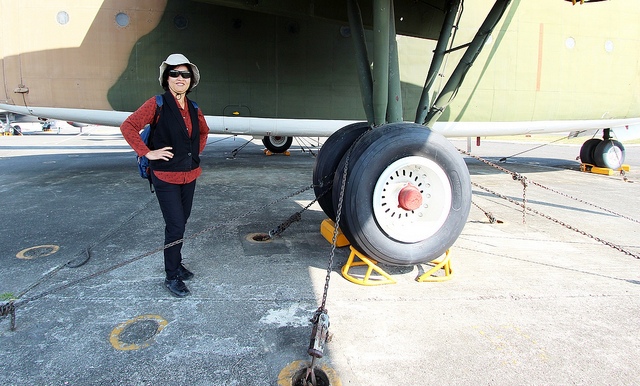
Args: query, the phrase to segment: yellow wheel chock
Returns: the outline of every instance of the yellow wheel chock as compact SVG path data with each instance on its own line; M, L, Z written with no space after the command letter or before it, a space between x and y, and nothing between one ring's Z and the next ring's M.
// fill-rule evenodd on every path
M277 154L281 154L286 156L290 156L291 153L288 150L281 153L274 153L267 149L263 149L263 153L267 156L269 156Z
M348 280L356 284L370 286L388 284L395 284L396 282L392 277L378 266L376 261L370 258L365 256L351 246L350 245L351 252L347 262L342 268L342 275ZM369 266L365 274L362 278L357 278L351 274L349 272L352 267L357 267L360 266ZM379 275L370 276L374 270ZM357 256L361 261L353 261Z
M364 255L351 246L350 247L351 252L346 264L341 269L343 277L353 283L368 286L388 284L393 284L398 283L390 275L377 265L379 263L371 258ZM449 248L441 260L437 259L428 263L433 267L422 274L415 280L419 282L440 282L450 280L453 273L450 262L451 257L450 252ZM324 219L321 224L321 234L329 243L333 243L333 239L335 230L335 223L330 219ZM336 238L336 247L343 247L351 244L338 227ZM354 267L362 267L364 266L368 267L365 274L357 277L349 271ZM441 268L443 271L444 275L435 275ZM375 275L371 275L375 270Z
M419 276L415 281L422 282L440 282L449 280L452 278L453 270L451 269L450 258L451 260L450 252L450 248L446 252L444 257L440 260L437 259L430 262L429 264L433 264L433 267L428 271ZM435 276L434 274L441 269L445 272L443 276Z
M333 243L333 237L335 230L335 223L330 219L324 219L321 224L321 233L324 238L331 244ZM336 242L336 247L343 247L351 244L338 227Z
M620 171L629 172L630 170L630 165L624 164L618 169L613 170L613 169L598 167L594 165L585 163L581 163L580 168L581 172L589 172L597 174L608 175L610 176L615 174L615 172L622 172Z

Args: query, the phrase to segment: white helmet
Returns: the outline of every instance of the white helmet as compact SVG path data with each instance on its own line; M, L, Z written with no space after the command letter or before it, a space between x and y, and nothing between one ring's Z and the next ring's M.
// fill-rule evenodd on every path
M195 88L198 84L200 79L200 75L198 67L194 64L189 61L184 55L180 54L170 54L165 61L163 61L159 68L160 72L159 81L162 87L162 77L165 70L168 66L177 66L183 64L188 64L191 68L192 73L193 71L193 81L191 87L191 89Z

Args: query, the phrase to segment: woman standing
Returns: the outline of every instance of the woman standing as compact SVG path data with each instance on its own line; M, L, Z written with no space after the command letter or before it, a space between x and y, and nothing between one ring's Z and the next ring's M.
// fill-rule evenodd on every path
M147 147L138 134L148 124L153 124L158 105L155 96L150 98L124 121L120 128L125 139L138 155L147 157L150 162L152 183L165 221L165 245L184 238L186 222L190 216L197 177L201 176L200 155L206 145L209 129L202 113L186 96L199 83L200 75L198 68L182 54L170 54L160 66L159 82L165 91L155 126ZM164 263L166 276L164 284L171 294L177 297L185 297L191 293L183 281L190 279L195 275L182 265L181 249L183 242L164 250Z

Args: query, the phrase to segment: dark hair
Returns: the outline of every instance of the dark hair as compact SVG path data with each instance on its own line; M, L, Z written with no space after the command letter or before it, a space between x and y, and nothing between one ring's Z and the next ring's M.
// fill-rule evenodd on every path
M185 94L188 94L191 90L193 86L194 80L194 76L192 68L188 63L183 63L185 64L173 65L167 65L162 75L162 86L165 91L169 91L168 80L168 73L172 70L179 66L184 65L185 65L192 74L191 80L189 86L189 87Z

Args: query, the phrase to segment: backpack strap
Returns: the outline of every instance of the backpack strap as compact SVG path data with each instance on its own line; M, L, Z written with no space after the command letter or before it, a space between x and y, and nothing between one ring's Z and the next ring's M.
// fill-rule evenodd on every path
M148 142L150 143L153 137L153 132L155 128L157 125L159 119L159 115L163 104L163 96L161 95L157 95L155 96L156 100L156 108L155 113L150 125L149 139Z
M152 122L152 128L154 128L158 121L160 111L163 105L163 96L159 94L155 96L156 100L156 109L153 121Z
M155 112L154 117L150 125L149 143L153 137L153 133L159 119L159 115L163 104L163 96L159 94L155 96L156 100L156 108ZM154 192L151 175L151 171L150 169L147 177L149 182L150 188L151 193L155 193Z

